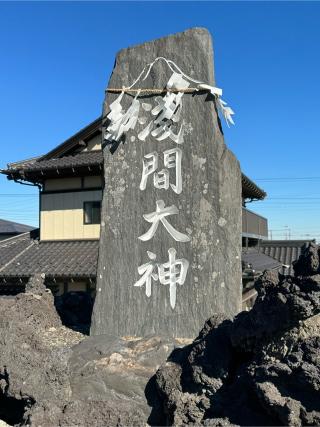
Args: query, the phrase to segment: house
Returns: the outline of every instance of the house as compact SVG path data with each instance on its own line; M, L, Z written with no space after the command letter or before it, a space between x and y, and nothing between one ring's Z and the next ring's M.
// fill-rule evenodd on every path
M278 261L282 266L279 273L286 275L294 275L293 267L292 263L299 258L303 247L308 244L316 240L265 240L261 242L260 252Z
M34 229L34 227L2 219L0 219L0 241L16 236L23 233L29 232Z
M71 291L84 291L94 294L100 229L100 207L102 196L103 174L103 158L100 141L101 133L101 120L97 119L63 143L44 155L28 160L9 164L7 169L0 171L11 180L18 182L27 182L39 187L40 208L38 233L24 234L13 239L9 242L0 242L0 285L0 292L15 293L22 289L30 276L38 271L46 274L46 284L56 296Z
M103 155L101 147L101 118L98 118L73 136L44 155L27 160L8 164L8 167L0 172L16 182L27 182L39 187L40 207L38 233L26 233L7 242L0 243L0 293L17 293L24 287L29 277L35 273L44 273L46 277L46 284L57 297L70 292L87 292L94 298L100 227L100 214L103 186ZM242 216L243 246L247 249L255 247L264 239L268 237L268 220L245 208L250 201L263 200L267 194L242 173L242 186L243 212ZM260 265L262 256L266 266L271 258L260 254ZM277 267L281 263L276 262Z

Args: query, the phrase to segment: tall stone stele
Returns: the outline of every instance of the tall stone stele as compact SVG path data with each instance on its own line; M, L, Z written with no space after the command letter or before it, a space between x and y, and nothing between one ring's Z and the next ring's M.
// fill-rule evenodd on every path
M118 53L106 96L103 113L104 119L104 170L105 184L102 207L101 232L97 279L97 291L92 321L91 335L112 334L120 336L144 336L151 334L193 338L207 319L215 313L235 314L241 307L241 174L238 160L225 146L214 95L205 91L191 91L201 82L214 86L213 53L211 36L206 29L194 28L187 31L122 50ZM128 88L140 77L131 89L152 89L152 91L113 93L111 89ZM146 66L154 61L153 67Z

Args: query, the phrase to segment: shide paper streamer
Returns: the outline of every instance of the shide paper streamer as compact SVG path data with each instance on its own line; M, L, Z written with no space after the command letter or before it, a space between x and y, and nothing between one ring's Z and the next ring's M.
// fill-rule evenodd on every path
M222 89L215 87L194 79L184 73L174 62L163 57L158 57L153 61L145 66L135 81L128 87L124 87L121 89L109 89L106 91L113 92L121 91L120 95L110 106L110 112L107 116L109 123L105 133L104 138L108 144L112 144L119 143L123 135L129 130L133 130L139 120L140 104L138 98L141 92L160 93L164 91L153 89L131 89L140 81L145 81L155 63L161 60L165 62L169 68L173 73L166 86L165 95L162 97L156 97L155 100L158 105L152 109L151 105L143 103L143 107L147 105L153 116L157 116L154 120L150 121L147 125L138 135L139 140L144 141L147 137L150 134L160 141L169 138L178 144L183 144L183 123L181 126L179 132L175 134L172 129L172 123L178 123L182 107L182 98L185 92L191 93L205 90L212 94L215 98L218 107L226 121L227 125L234 124L232 117L234 114L233 110L221 99L222 93ZM125 112L122 107L121 102L125 92L136 92L136 95L129 109ZM191 82L197 84L196 88L189 88Z
M143 128L136 137L143 142L150 135L158 141L170 140L175 146L161 152L155 151L145 154L142 160L142 173L139 187L140 191L146 191L148 180L157 190L172 191L178 196L183 192L183 186L181 169L183 153L184 134L190 133L188 127L183 119L180 124L182 108L182 100L185 93L193 93L199 91L205 91L212 94L228 125L234 123L232 119L233 111L221 98L222 90L218 88L193 79L187 75L172 61L162 57L158 57L152 62L146 65L138 77L129 87L120 89L108 89L109 92L120 92L118 98L110 104L110 113L106 116L107 120L104 136L106 143L112 145L110 152L114 152L129 130L134 130L138 122ZM133 286L139 288L145 287L145 294L149 299L152 294L152 286L164 285L168 287L170 305L173 311L176 305L177 297L177 285L181 286L185 283L190 263L186 258L177 258L177 250L171 246L168 250L168 261L162 262L156 262L157 254L147 250L148 261L136 268L140 276ZM163 227L173 240L185 244L190 244L191 240L190 236L176 229L171 223L171 216L180 214L177 205L166 206L164 200L155 200L155 211L143 215L144 220L149 223L149 228L137 238L144 243L158 238L157 233L158 227ZM145 81L155 63L160 60L164 61L172 72L165 89L132 89L137 83ZM125 112L121 104L125 92L136 94L129 108ZM140 102L138 98L145 93L165 95L153 98L154 103ZM191 82L198 86L190 89ZM173 168L175 173L170 178L170 172ZM164 167L160 170L162 159Z

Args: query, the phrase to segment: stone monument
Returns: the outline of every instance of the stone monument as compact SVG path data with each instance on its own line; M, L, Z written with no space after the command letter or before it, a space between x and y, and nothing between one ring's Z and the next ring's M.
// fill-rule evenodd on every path
M226 117L230 111L220 99L221 91L214 86L213 53L211 36L206 29L194 28L181 33L122 50L118 53L114 69L107 89L103 112L103 139L105 187L103 197L96 297L92 320L91 335L110 334L121 336L145 336L151 334L192 338L198 333L206 319L215 313L235 314L241 307L241 178L239 163L225 145L217 111L219 106Z

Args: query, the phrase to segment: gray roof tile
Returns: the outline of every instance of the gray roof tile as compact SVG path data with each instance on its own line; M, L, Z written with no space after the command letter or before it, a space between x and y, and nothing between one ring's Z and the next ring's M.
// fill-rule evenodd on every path
M283 269L283 274L288 274L293 275L293 270L292 265L293 261L297 260L301 254L301 250L304 244L311 242L311 240L267 240L261 242L261 250L264 254L269 256L278 261L282 264L289 267Z
M10 169L10 164L8 169L6 172L12 171L13 172L32 172L44 170L51 170L76 167L84 166L103 165L103 155L101 150L95 150L91 151L78 153L74 155L64 156L59 158L55 158L46 160L41 160L35 161L31 163L22 164L15 166Z
M24 233L30 231L35 228L27 225L14 222L6 220L0 219L0 234L13 234Z
M242 262L253 265L252 266L253 270L262 272L265 270L280 269L282 264L275 260L275 259L260 252L257 249L253 251L243 252L242 255Z
M60 241L40 242L36 239L32 239L29 234L24 234L6 241L0 242L0 278L25 277L29 277L35 273L44 273L47 277L90 278L96 278L99 241L95 240L69 241Z

